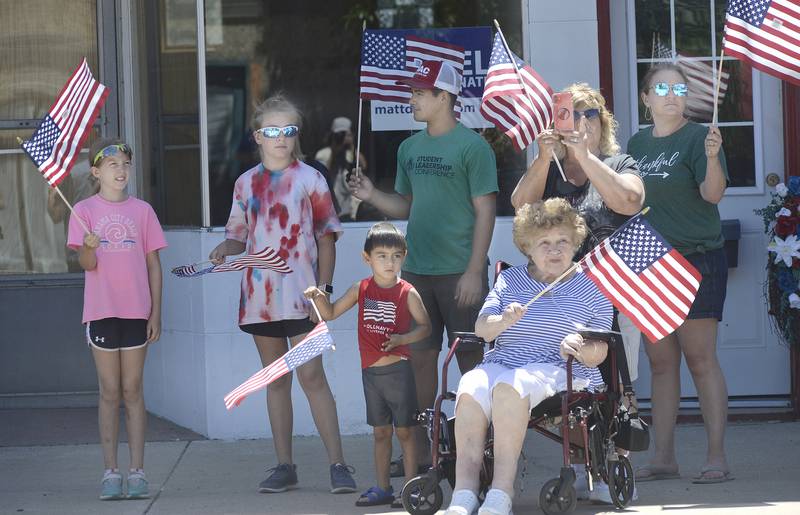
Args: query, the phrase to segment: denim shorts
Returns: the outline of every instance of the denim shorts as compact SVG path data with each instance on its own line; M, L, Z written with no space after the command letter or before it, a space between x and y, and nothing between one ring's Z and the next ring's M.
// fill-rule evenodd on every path
M699 272L702 276L700 286L687 318L694 319L715 318L721 322L726 293L728 273L728 265L724 249L720 248L702 253L695 253L684 256Z

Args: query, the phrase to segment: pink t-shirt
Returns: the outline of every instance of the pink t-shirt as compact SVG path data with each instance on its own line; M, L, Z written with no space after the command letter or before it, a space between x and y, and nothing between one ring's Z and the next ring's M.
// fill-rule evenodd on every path
M255 253L269 246L285 259L293 273L286 274L260 269L246 269L242 277L239 316L239 324L243 325L290 319L301 319L307 317L309 308L302 291L317 284L318 256L317 240L330 232L339 235L342 231L325 178L315 169L304 163L296 161L281 172L270 172L260 164L241 175L236 181L231 212L226 227L226 238L246 243L246 253Z
M159 221L151 205L132 196L121 202L110 202L96 194L74 205L75 215L70 215L67 246L76 250L83 245L84 231L75 216L79 216L95 235L99 236L101 243L96 251L97 265L95 269L85 272L83 323L113 317L129 319L149 319L151 311L151 297L146 262L146 254L167 246Z

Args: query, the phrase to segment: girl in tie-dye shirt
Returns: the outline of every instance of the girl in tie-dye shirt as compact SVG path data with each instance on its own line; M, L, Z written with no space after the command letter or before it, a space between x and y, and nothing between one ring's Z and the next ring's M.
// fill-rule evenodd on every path
M226 239L211 252L210 257L215 263L222 263L226 256L244 252L255 253L269 246L285 259L292 272L287 274L261 269L246 269L242 277L238 325L242 330L253 335L263 367L271 363L288 351L287 341L292 346L297 345L318 322L302 292L309 286L331 283L335 259L335 240L342 231L325 178L313 168L303 163L298 138L302 118L297 108L283 97L277 96L267 100L256 108L253 119L255 141L259 147L262 162L240 176L235 185L231 212L226 227ZM318 357L297 368L296 373L309 402L315 422L328 452L331 469L332 493L355 492L355 485L343 459L335 403L325 376L321 358ZM291 373L268 385L267 404L278 464L258 487L261 492L282 492L297 485L296 468L292 461L291 446L292 428Z

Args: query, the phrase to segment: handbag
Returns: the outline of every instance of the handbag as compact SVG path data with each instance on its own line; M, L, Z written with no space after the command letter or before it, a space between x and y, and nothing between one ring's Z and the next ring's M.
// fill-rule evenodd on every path
M618 431L614 438L615 445L620 448L630 451L637 452L644 451L649 448L649 428L645 421L639 417L638 412L634 407L629 411L622 405L618 417Z

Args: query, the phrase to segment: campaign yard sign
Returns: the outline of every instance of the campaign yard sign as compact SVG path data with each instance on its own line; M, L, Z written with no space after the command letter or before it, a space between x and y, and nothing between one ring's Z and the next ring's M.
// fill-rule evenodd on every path
M492 32L491 27L469 27L465 28L420 29L402 29L382 31L401 37L414 36L443 42L465 48L464 69L460 99L461 107L460 122L469 128L486 128L495 126L480 114L480 105L491 54ZM414 121L410 105L404 102L371 100L370 105L372 131L422 130L426 124Z

